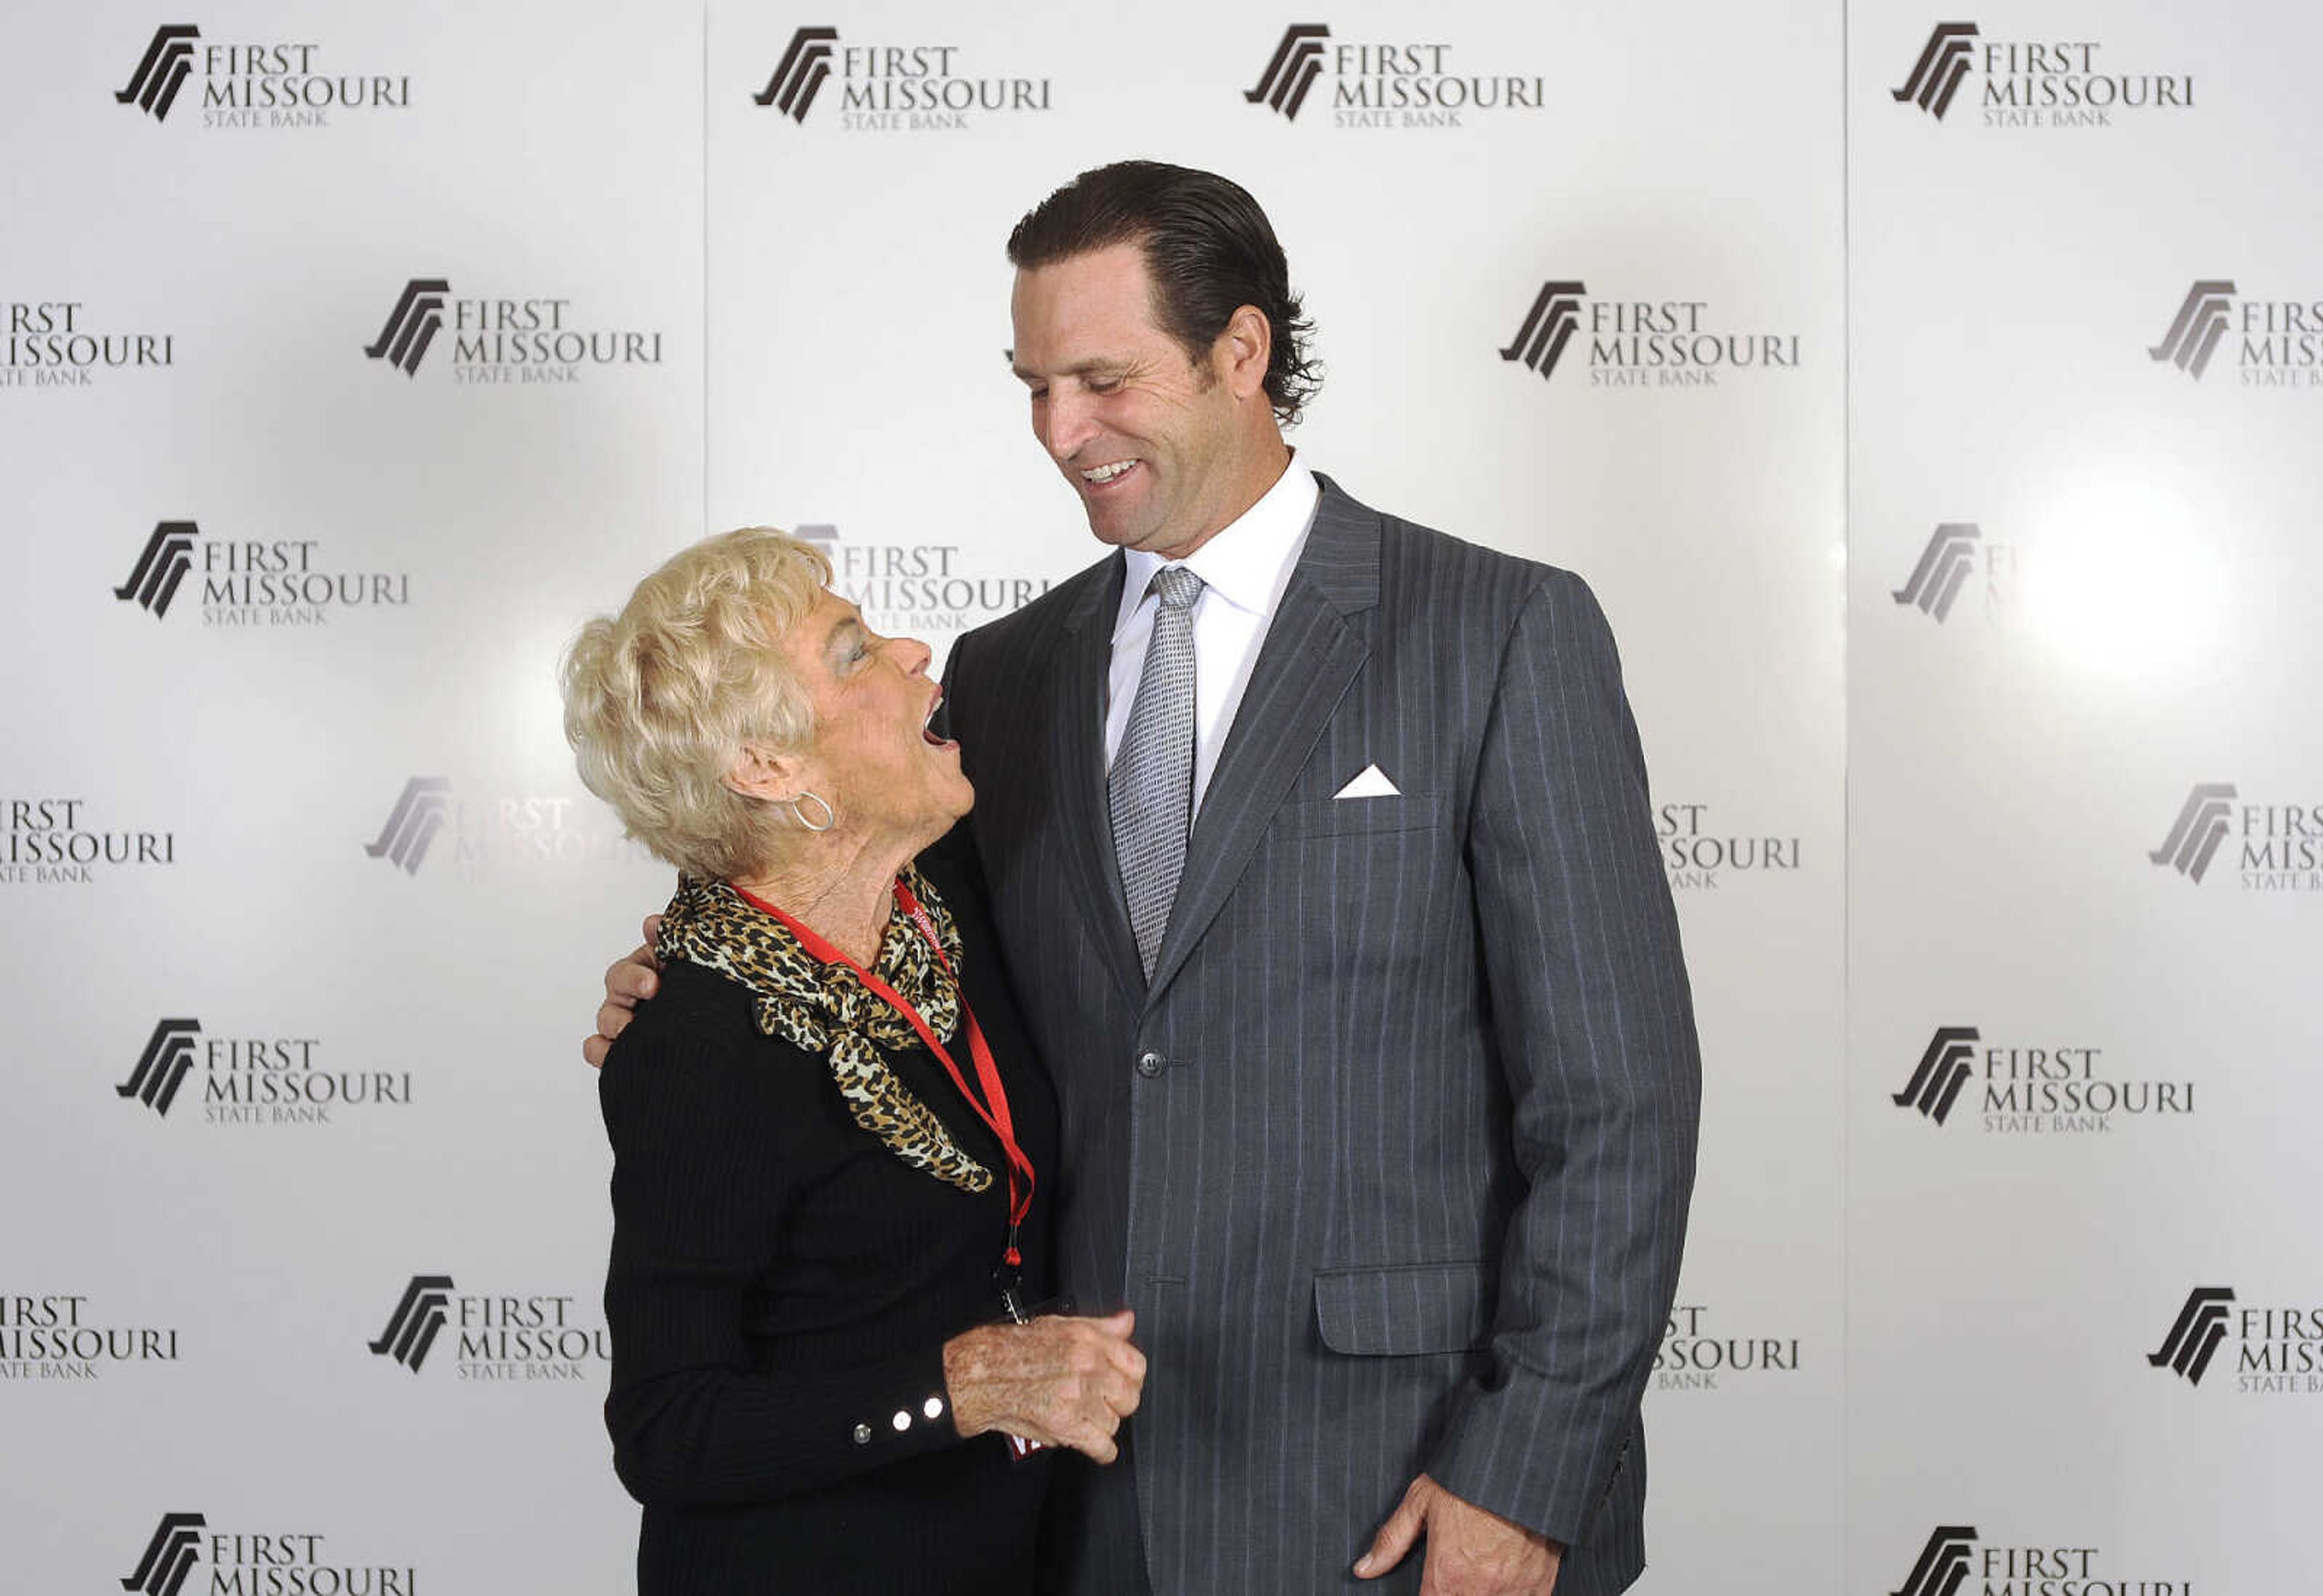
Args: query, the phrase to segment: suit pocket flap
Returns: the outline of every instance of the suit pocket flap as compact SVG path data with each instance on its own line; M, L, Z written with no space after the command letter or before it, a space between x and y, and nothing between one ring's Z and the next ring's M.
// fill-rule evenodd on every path
M1439 824L1441 802L1434 794L1399 794L1286 803L1278 808L1270 822L1269 836L1329 836L1426 830Z
M1467 1351L1485 1345L1489 1334L1489 1307L1485 1298L1485 1265L1481 1261L1400 1265L1318 1272L1314 1282L1317 1316L1322 1340L1332 1351L1356 1355L1396 1355Z

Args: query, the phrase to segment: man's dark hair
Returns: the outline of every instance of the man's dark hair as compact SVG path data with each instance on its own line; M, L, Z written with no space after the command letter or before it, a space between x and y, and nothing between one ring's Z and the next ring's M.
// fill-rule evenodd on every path
M1152 161L1129 160L1085 171L1043 200L1019 221L1007 242L1007 259L1019 270L1032 270L1125 242L1139 245L1152 282L1156 319L1198 366L1237 308L1248 304L1264 314L1271 327L1272 351L1264 388L1279 422L1290 425L1320 385L1321 368L1305 348L1312 326L1290 287L1285 255L1264 213L1246 189L1217 174Z

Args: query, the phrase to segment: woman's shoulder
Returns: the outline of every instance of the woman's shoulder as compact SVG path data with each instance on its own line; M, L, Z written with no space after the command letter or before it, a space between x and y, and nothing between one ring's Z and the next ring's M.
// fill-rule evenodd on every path
M795 1086L811 1087L812 1071L798 1068L805 1059L785 1041L762 1033L756 1021L756 999L748 989L712 970L679 959L666 961L656 996L641 1004L611 1049L601 1071L601 1087L609 1111L644 1094L665 1100L681 1096L701 1105L735 1106L777 1098Z
M663 962L656 996L637 1007L632 1022L615 1043L615 1055L630 1041L658 1046L682 1041L695 1046L722 1043L743 1044L758 1033L753 1020L753 998L747 988L713 970L678 958Z

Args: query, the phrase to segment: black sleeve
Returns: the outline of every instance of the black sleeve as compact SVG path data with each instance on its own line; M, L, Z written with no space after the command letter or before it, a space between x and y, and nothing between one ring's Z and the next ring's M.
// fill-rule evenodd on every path
M743 1330L746 1298L770 1261L798 1168L781 1144L783 1074L748 1057L751 1043L700 1017L666 1012L624 1033L600 1077L601 1106L616 1160L611 1188L614 1234L604 1299L614 1358L606 1415L618 1476L634 1497L647 1505L698 1506L763 1501L813 1489L901 1457L956 1444L939 1342L847 1371L757 1370ZM937 1417L927 1415L931 1398L943 1403Z

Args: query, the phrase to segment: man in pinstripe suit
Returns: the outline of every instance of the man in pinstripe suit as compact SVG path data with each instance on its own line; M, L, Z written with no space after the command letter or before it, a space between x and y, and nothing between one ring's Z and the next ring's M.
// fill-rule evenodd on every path
M1072 1469L1050 1536L1060 1589L1173 1596L1335 1590L1355 1573L1419 1589L1413 1534L1426 1533L1427 1590L1610 1596L1642 1566L1640 1395L1674 1292L1693 1172L1700 1072L1678 932L1649 819L1645 773L1607 624L1580 580L1375 513L1290 458L1280 429L1312 385L1281 252L1254 200L1213 174L1130 162L1084 174L1028 215L1012 238L1015 371L1029 390L1033 430L1116 554L954 647L950 721L978 796L969 826L1022 1002L1064 1107L1058 1261L1081 1306L1134 1304L1152 1373L1120 1466ZM1147 972L1125 896L1107 790L1160 617L1155 573L1181 564L1195 573L1193 801L1181 873Z
M1645 1465L1639 1402L1674 1294L1694 1169L1700 1069L1677 929L1649 819L1645 771L1607 623L1580 580L1373 511L1291 456L1280 431L1314 385L1281 251L1254 200L1215 175L1134 161L1085 173L1026 216L1013 237L1015 364L1039 436L1114 555L954 646L945 708L978 796L968 828L1028 1025L1055 1078L1063 1119L1056 1265L1081 1311L1133 1305L1150 1375L1116 1466L1064 1458L1044 1535L1049 1587L1078 1596L1262 1596L1351 1588L1611 1596L1640 1571ZM1118 836L1142 800L1108 788L1147 686L1164 628L1164 570L1191 570L1190 783L1173 889L1156 908L1142 864L1125 890Z

